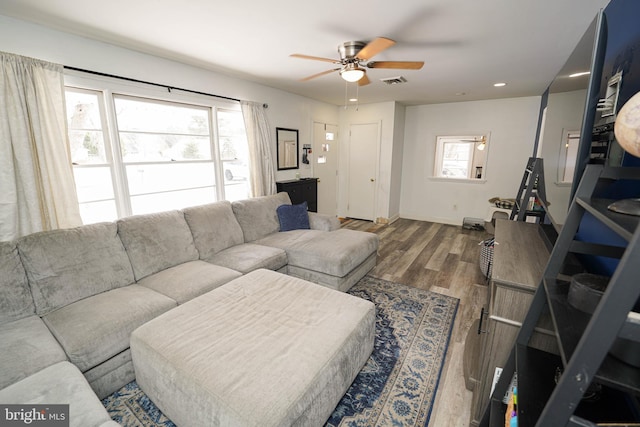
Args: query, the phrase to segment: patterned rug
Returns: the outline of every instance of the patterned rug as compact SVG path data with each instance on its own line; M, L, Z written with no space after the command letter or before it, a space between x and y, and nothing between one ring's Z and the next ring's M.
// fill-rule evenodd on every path
M426 426L429 420L458 305L458 299L431 292L417 289L367 276L351 288L348 293L372 301L376 306L376 337L373 353L327 422L326 427L341 426L355 427L372 426ZM134 381L105 399L103 403L115 421L126 427L170 427L174 426L140 389Z

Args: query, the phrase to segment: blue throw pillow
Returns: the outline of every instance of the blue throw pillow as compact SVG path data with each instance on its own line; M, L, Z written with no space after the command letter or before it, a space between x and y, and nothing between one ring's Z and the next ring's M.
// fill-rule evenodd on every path
M280 231L287 231L299 229L310 229L309 217L307 210L307 201L296 205L281 205L276 209L280 225Z

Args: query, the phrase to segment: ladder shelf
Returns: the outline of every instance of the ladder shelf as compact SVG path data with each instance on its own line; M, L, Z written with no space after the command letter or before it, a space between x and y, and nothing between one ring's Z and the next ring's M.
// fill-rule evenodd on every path
M544 176L543 158L529 157L521 182L515 198L515 202L510 215L510 220L524 221L529 217L538 217L541 224L546 214L546 209L547 203ZM535 200L534 206L530 206L530 200Z

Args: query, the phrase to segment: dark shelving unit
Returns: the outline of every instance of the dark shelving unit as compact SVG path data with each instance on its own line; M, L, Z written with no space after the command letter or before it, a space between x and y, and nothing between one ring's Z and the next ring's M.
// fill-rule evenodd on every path
M481 423L482 427L504 425L504 408L500 406L514 374L518 377L518 427L593 426L615 423L619 425L640 425L640 413L638 402L640 394L640 368L625 362L608 353L618 338L624 338L640 344L640 313L633 311L640 294L640 217L612 212L607 208L614 200L592 197L599 189L620 179L636 180L640 189L640 168L614 168L601 165L589 165L586 169L568 213L567 219L554 245L542 279L487 408ZM570 306L567 298L570 283L566 273L568 264L572 264L580 254L618 258L618 264L601 299L592 315ZM627 242L625 247L579 241L576 236L583 217L588 214ZM559 356L529 347L529 342L539 319L546 312L550 313L559 350Z

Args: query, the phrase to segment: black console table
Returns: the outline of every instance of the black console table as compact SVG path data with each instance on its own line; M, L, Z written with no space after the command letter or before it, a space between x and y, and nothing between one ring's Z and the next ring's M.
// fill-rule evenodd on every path
M291 200L292 204L299 204L306 201L308 205L308 211L317 212L317 178L301 178L303 179L298 179L276 182L277 190L279 192L287 192Z

